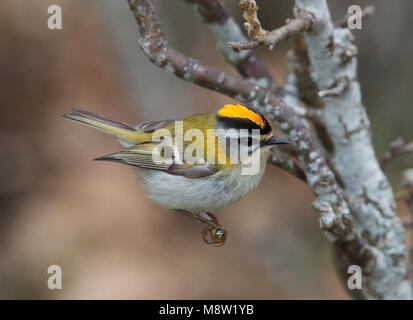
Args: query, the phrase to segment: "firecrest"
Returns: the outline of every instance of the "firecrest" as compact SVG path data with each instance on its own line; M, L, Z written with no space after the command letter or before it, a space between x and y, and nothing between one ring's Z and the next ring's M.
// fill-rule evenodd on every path
M135 167L140 182L148 197L162 206L193 217L206 224L203 233L203 239L208 243L219 247L225 242L227 233L216 218L211 212L235 203L258 185L264 173L271 146L278 144L286 144L290 142L274 137L269 123L263 115L245 106L228 104L215 112L190 116L182 119L145 122L135 126L111 120L85 111L73 110L64 117L103 131L116 137L126 149L94 160L114 161ZM254 164L251 159L258 159L255 164L257 168L252 174L246 170Z

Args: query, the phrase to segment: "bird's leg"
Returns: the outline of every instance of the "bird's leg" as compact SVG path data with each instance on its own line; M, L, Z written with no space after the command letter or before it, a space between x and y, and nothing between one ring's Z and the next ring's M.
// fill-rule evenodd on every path
M185 210L175 210L175 211L192 217L206 224L205 228L203 229L202 234L203 239L207 244L211 244L217 247L221 246L225 243L226 239L227 232L222 226L216 217L216 216L211 213L204 212L198 213L192 213Z

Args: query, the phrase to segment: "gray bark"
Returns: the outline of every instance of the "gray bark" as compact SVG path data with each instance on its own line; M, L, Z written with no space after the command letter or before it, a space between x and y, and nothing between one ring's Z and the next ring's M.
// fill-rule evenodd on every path
M335 29L325 0L296 0L295 13L303 9L313 14L317 22L312 31L304 34L312 70L312 78L320 90L329 90L337 86L338 82L343 80L347 83L343 93L325 97L322 121L333 143L334 149L329 155L332 164L343 182L345 191L360 201L350 209L356 224L360 232L371 247L375 255L375 262L369 270L365 270L363 280L363 294L365 298L391 298L412 299L412 294L410 282L407 278L406 259L406 251L403 235L403 228L400 221L396 216L392 189L381 169L372 146L370 123L361 99L360 85L357 80L357 60L355 56L356 48L353 43L353 36L348 29L340 28Z

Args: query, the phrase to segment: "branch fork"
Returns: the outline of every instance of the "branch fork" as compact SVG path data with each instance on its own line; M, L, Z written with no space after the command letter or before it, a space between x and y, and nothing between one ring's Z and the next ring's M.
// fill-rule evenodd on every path
M243 16L247 21L244 25L245 28L251 41L233 42L228 42L228 47L235 52L239 52L243 50L257 48L263 44L271 50L281 41L301 32L310 30L316 21L313 14L304 10L299 10L297 13L295 18L287 20L285 25L277 29L270 31L263 29L257 15L258 7L254 0L240 0L240 7L244 12Z

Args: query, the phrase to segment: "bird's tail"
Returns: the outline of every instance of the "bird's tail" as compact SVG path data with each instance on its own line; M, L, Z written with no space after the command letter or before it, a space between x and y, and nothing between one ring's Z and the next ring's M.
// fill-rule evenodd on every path
M89 112L73 109L72 109L70 113L62 115L63 117L83 124L100 130L108 134L110 134L116 137L120 140L124 140L135 143L138 142L138 130L132 126L128 124L107 119L98 115L93 114Z

